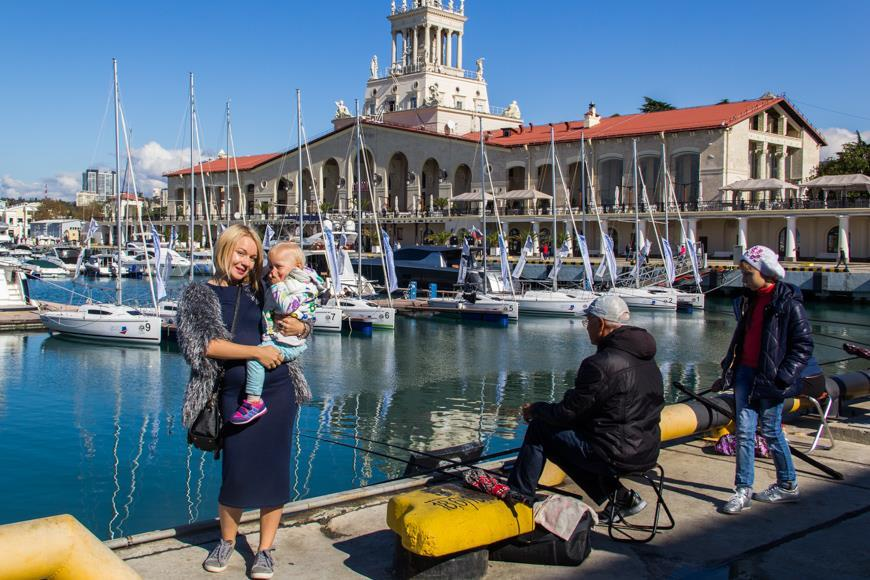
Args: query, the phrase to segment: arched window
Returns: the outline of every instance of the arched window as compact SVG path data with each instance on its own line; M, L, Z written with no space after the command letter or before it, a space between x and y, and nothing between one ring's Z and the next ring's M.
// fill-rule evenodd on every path
M698 200L700 177L699 171L700 157L699 153L686 153L678 155L674 159L674 172L673 176L674 184L674 189L677 201L682 207L694 207Z
M611 159L601 162L598 175L600 202L606 212L612 206L616 204L616 188L622 186L623 164L623 159Z

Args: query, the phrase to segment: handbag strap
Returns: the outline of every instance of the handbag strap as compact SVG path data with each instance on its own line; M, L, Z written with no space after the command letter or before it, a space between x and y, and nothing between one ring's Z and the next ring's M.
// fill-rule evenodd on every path
M234 309L233 318L230 331L231 339L235 339L235 333L238 317L242 291L242 285L239 284ZM223 375L225 371L225 361L223 361L220 368L221 373L218 379L215 383L215 387L212 394L217 394L223 389Z

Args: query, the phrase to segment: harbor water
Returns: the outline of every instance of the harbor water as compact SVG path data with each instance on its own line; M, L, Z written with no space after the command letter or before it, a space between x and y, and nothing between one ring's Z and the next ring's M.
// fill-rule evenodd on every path
M0 524L68 512L104 539L214 518L220 478L219 462L187 445L180 421L181 400L189 369L174 345L145 348L93 344L35 332L0 335L0 493ZM479 440L490 453L518 446L525 431L517 409L525 401L556 400L572 385L579 362L593 351L580 319L525 318L507 327L399 317L394 332L378 331L371 337L316 334L302 360L315 397L300 412L294 438L291 497L299 499L376 483L402 475L404 463L365 452L370 449L402 459L408 452L358 439L361 438L422 451ZM632 323L650 329L659 343L658 357L667 384L676 379L695 389L704 388L718 376L718 364L734 327L728 299L708 299L708 311L692 313L632 313ZM870 342L870 315L865 308L833 303L809 303L808 309L816 336L816 358L822 363L848 357L840 348L843 341ZM31 281L32 296L66 303L69 293L45 282ZM149 294L147 281L123 280L125 297L145 301ZM829 374L864 366L853 361L824 366ZM337 446L327 439L358 446L360 450ZM106 291L110 298L113 281L99 281Z

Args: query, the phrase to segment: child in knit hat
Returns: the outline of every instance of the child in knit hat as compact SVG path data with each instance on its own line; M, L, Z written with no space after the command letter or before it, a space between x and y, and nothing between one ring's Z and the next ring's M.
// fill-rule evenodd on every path
M785 273L776 253L768 247L755 245L743 254L740 264L745 292L735 303L737 326L725 358L722 362L723 377L714 383L714 391L733 387L736 410L736 433L737 437L735 495L719 509L724 514L736 514L749 508L752 500L770 503L797 502L799 495L795 473L788 444L782 432L781 423L784 399L799 394L801 387L801 375L812 355L813 341L800 290L796 287L783 281ZM775 462L777 481L763 492L753 494L755 442L755 435L758 423Z

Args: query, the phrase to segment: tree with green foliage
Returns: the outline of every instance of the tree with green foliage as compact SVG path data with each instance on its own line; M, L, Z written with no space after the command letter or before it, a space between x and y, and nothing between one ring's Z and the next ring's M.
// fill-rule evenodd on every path
M454 234L448 230L441 230L443 231L432 232L427 236L427 240L434 245L446 245Z
M638 109L643 113L659 112L664 111L674 110L676 107L666 102L657 100L650 97L644 96L644 104Z
M820 162L813 177L828 175L859 174L870 175L870 143L864 141L859 131L856 131L856 141L844 144L841 150L835 156Z
M42 220L68 218L72 218L76 214L74 204L58 199L46 198L41 201L39 208L33 214L32 219L37 221Z

